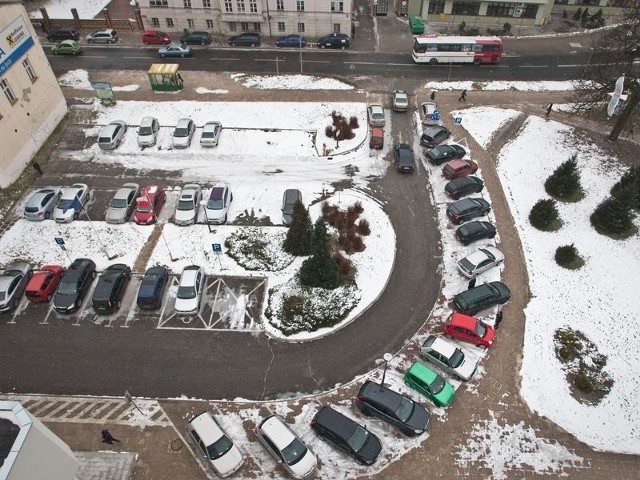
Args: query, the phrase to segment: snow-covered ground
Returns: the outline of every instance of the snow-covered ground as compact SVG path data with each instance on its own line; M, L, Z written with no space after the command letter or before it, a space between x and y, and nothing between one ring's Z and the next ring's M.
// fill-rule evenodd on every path
M80 2L76 0L47 0L38 2L31 5L25 5L31 18L43 18L38 8L45 7L49 17L53 19L73 19L71 9L74 8L78 11L79 17L83 19L89 19L94 17L101 12L103 8L109 4L111 0L84 0Z

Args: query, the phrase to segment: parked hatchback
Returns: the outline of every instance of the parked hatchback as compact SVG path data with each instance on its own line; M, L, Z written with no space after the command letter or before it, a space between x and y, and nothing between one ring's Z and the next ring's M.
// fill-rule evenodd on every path
M146 270L139 287L137 298L137 305L140 309L147 310L154 310L161 306L164 293L169 277L167 268L158 266L154 266Z
M434 335L429 335L422 345L420 353L421 357L447 373L462 380L467 381L473 377L477 369L477 363L466 357L464 353L460 348L456 347L442 338Z
M45 265L33 272L32 276L25 289L25 295L28 300L32 302L46 302L50 301L56 288L64 274L65 270L62 266L56 265Z
M372 127L384 127L386 122L385 117L384 107L381 105L375 104L367 106L367 113L369 125Z
M258 33L250 32L245 32L238 35L231 36L228 40L229 45L234 46L249 46L253 47L261 45L261 38Z
M80 213L90 198L89 191L89 187L85 184L78 183L71 186L63 188L59 199L54 210L53 215L54 220L59 223L67 223L77 219Z
M124 264L114 264L107 267L100 276L93 294L92 303L94 310L99 314L109 314L114 312L120 308L122 300L131 276L131 271L130 267Z
M55 55L77 55L81 53L83 49L79 42L72 40L64 40L52 47L52 53Z
M83 299L96 275L96 265L92 260L84 258L74 260L63 277L53 298L53 306L55 310L61 313L68 313L73 311L80 307Z
M134 220L136 223L146 225L156 223L159 214L166 200L166 195L165 191L161 186L152 184L144 187L136 201L136 208L134 214Z
M255 427L254 432L258 440L262 445L274 458L279 463L284 467L292 478L299 479L310 479L316 474L317 460L313 453L279 416L273 415L265 418Z
M181 37L180 42L185 44L192 45L209 45L212 41L212 37L208 32L204 31L195 31L184 35Z
M452 199L456 200L460 198L474 193L478 193L482 191L484 187L484 183L480 178L473 176L467 176L454 179L448 182L445 186L445 191Z
M126 183L117 191L109 203L106 214L105 219L107 223L112 223L117 224L124 223L128 221L136 205L136 200L139 194L140 188L138 184L134 183Z
M127 123L121 120L116 120L101 129L98 139L98 146L104 150L112 150L118 147L122 141L127 128Z
M402 90L395 90L392 95L392 107L394 111L401 112L405 112L408 110L409 102L408 95L406 91Z
M86 39L88 43L107 43L114 44L118 42L118 35L116 30L110 29L95 31L87 35Z
M322 406L311 421L311 427L319 437L336 447L338 449L353 457L359 464L366 465L371 465L375 463L382 449L381 443L378 437L350 418L335 410L329 406Z
M409 144L397 144L394 149L394 161L395 167L398 172L405 173L413 173L415 170L415 163L413 151Z
M282 206L283 222L284 225L289 226L292 220L293 216L294 207L297 202L302 202L302 195L299 189L287 189L283 194Z
M174 216L174 220L177 225L189 225L195 223L202 198L202 194L201 187L196 184L188 184L183 187L178 200Z
M497 248L491 247L486 247L484 248L480 248L475 252L459 260L457 264L458 270L461 274L468 278L474 278L478 275L490 269L503 263L504 259L504 255Z
M459 159L465 156L467 152L463 147L453 144L455 145L443 145L427 150L425 156L430 163L437 166L454 159Z
M369 147L371 148L382 149L384 145L384 129L377 127L373 127L370 132L370 136Z
M419 106L419 111L421 122L423 126L434 126L440 124L439 115L435 113L439 110L435 102L424 102Z
M204 124L203 129L201 136L200 141L201 146L206 147L217 147L222 128L221 122L215 121L209 121Z
M78 41L80 37L78 31L74 29L68 28L60 28L55 30L48 32L46 36L49 41L55 41L57 42L65 40L69 40Z
M462 313L469 315L474 315L480 311L484 310L497 305L506 303L510 298L510 290L503 282L495 281L477 286L460 293L455 296L453 300L453 306L456 311Z
M23 293L32 275L32 270L31 266L23 262L18 262L8 266L0 275L0 313L8 312L17 308Z
M443 176L447 179L453 179L463 177L475 173L478 169L478 165L475 161L466 159L456 159L448 162L444 165L442 170Z
M24 216L26 220L39 221L50 218L55 207L61 195L61 188L51 186L49 187L42 188L34 192L27 201L24 210Z
M198 313L205 285L205 280L206 276L203 268L197 265L191 265L184 268L180 278L177 293L175 304L175 309L177 313L190 315Z
M142 41L145 45L154 44L166 45L171 43L171 37L166 33L161 31L155 30L147 30L142 33Z
M229 186L225 184L215 184L212 188L205 209L206 219L208 223L215 224L223 224L227 222L229 208L233 199L233 195Z
M195 125L192 119L186 118L181 118L176 126L173 133L172 144L174 148L186 148L190 145L193 135L195 131Z
M317 42L317 47L323 49L327 48L336 49L348 49L350 45L350 38L348 35L339 33L334 33L323 36Z
M305 38L298 34L290 34L290 35L278 37L275 42L277 47L287 47L304 48L307 42Z
M421 136L420 140L420 144L426 147L432 148L435 147L446 140L451 136L451 133L445 126L430 126L425 130Z
M489 203L485 200L481 198L466 198L457 201L449 205L446 212L450 221L455 224L460 224L479 216L485 216L490 212L491 208Z
M460 226L455 233L455 237L466 246L478 240L494 238L496 234L496 229L491 223L484 221L472 221Z
M355 400L356 405L364 415L376 417L400 429L405 435L414 436L424 433L427 429L430 421L430 415L424 407L411 399L380 384L372 381L366 381L361 387Z
M145 147L153 146L156 143L159 130L159 122L157 118L153 117L144 117L141 121L138 129L137 136L137 141L139 146L144 148Z
M454 312L445 323L444 328L444 332L445 336L470 343L483 348L488 348L494 344L495 332L493 327L479 320L475 317L456 312Z
M432 401L438 406L443 407L450 405L454 398L455 392L452 386L444 379L430 368L419 362L415 362L405 374L404 379L406 384L424 395Z

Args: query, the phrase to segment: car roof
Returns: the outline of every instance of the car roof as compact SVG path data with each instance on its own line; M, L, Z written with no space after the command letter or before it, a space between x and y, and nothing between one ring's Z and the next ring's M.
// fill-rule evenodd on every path
M119 189L118 190L114 196L114 198L126 198L132 190L134 191L138 190L139 186L136 184L130 183L126 183L128 184L125 184Z
M331 406L323 406L316 414L314 418L316 422L330 429L344 439L348 439L356 428L356 422L330 407Z
M295 436L282 419L275 415L265 418L260 425L260 430L268 436L271 441L275 444L278 449L282 451L286 447L294 440Z
M383 106L378 104L373 104L368 107L370 108L372 112L383 112L384 110Z
M200 186L196 184L186 184L182 189L182 191L181 196L185 194L191 195L192 196L199 188L200 190Z
M203 127L203 131L213 131L217 128L221 128L222 127L221 122L217 121L209 121L205 123Z
M70 187L66 187L62 189L62 192L61 199L73 199L78 191L88 189L87 185L81 184L75 184Z
M439 336L431 335L430 337L434 338L430 346L434 350L448 358L450 358L455 353L456 347L440 337Z
M178 128L180 126L186 126L189 122L193 121L189 118L180 118L177 124Z
M293 203L302 197L300 190L296 189L286 189L284 193L285 198L287 203Z
M158 185L153 184L145 186L141 193L141 196L144 197L145 195L153 197L155 194L162 190L162 189L163 188Z
M180 285L191 285L195 283L196 276L198 271L201 267L195 265L191 265L184 268L180 279Z
M155 117L149 116L145 116L147 117L143 117L140 123L140 126L144 126L151 125L156 119Z
M395 409L399 402L402 395L376 382L370 381L369 380L364 383L360 389L359 394L370 398L374 398L377 403L382 403L391 408Z
M417 361L410 367L409 371L413 374L418 376L430 383L438 376L437 373L432 370L428 367L422 363Z
M219 426L209 412L204 412L193 419L189 422L202 440L205 445L211 445L223 436L224 434Z
M475 330L476 325L478 321L475 317L457 312L454 312L452 316L451 315L451 320L452 324L466 328L469 330Z

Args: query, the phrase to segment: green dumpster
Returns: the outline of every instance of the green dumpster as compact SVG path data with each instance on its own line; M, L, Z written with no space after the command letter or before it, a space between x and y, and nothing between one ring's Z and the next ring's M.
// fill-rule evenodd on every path
M412 16L409 18L409 22L412 34L423 34L424 32L424 26L423 19L419 16Z

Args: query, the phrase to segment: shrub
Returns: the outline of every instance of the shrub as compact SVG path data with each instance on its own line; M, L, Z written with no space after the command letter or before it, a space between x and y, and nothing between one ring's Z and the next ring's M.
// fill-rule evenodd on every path
M563 246L557 248L555 255L555 260L557 264L565 268L570 269L577 269L581 268L584 264L584 260L580 256L577 250L573 244L569 245Z
M325 129L325 135L330 138L340 141L354 138L355 134L352 130L359 127L358 126L357 118L354 117L349 121L348 121L340 114L335 111L331 112L332 122L332 126L327 126Z
M352 129L356 129L360 127L359 126L358 118L354 116L352 116L349 120L349 125Z
M357 231L360 235L367 236L371 233L369 222L365 219L362 219L358 222L357 227Z
M466 22L464 21L462 21L458 26L459 32L463 33L465 30L466 26Z
M329 138L333 138L333 128L330 126L326 126L325 131L325 135Z
M508 23L504 23L502 29L502 33L505 35L510 34L512 27L512 25L511 24L507 22Z
M334 257L338 266L338 273L340 282L344 284L353 280L355 272L355 269L352 261L340 253L337 253Z
M574 21L578 21L581 19L582 15L582 10L580 7L574 12L573 19Z
M551 199L541 199L533 207L529 215L529 220L532 225L539 230L546 231L554 231L560 228L562 223L559 217L555 201Z
M613 197L610 197L597 206L590 219L592 225L598 233L616 238L626 238L632 235L636 230L632 221L632 214L629 206Z
M310 287L318 287L326 289L334 289L339 286L338 273L338 267L336 261L330 254L327 245L327 231L325 221L321 218L315 222L313 237L313 252L312 256L304 261L299 272L299 278L302 285Z
M594 390L594 386L593 382L590 377L585 374L581 372L572 376L573 382L575 387L585 392L589 393Z
M640 210L640 166L634 166L624 174L618 182L611 188L611 195L621 202L629 206L630 209Z
M299 200L294 206L291 222L283 246L284 250L292 255L301 256L305 256L311 254L312 248L313 232L313 228L308 210Z
M583 198L584 194L581 185L579 171L577 165L577 155L574 154L571 158L563 163L549 176L545 182L545 190L551 196L557 199L565 201L577 201Z
M563 16L563 20L564 19L568 18L568 14L565 8L563 11L562 18Z

